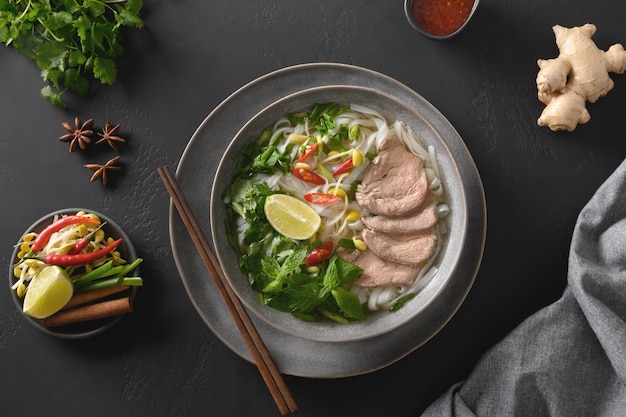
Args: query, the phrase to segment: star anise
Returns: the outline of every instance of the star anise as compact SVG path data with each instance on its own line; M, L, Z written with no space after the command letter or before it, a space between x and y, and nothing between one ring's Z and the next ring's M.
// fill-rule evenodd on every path
M94 132L91 129L93 125L93 119L90 119L82 123L78 117L75 117L75 127L66 122L62 122L62 126L69 132L58 139L64 142L70 142L70 152L74 152L79 148L84 150L91 141L91 136Z
M125 142L125 139L117 135L120 128L120 123L113 127L107 120L105 127L102 132L97 134L101 137L95 144L97 145L102 143L107 142L108 144L114 151L119 152L117 147L116 142L121 143Z
M96 164L85 164L84 167L89 169L95 171L90 180L91 182L95 181L100 178L101 178L103 186L106 186L107 182L107 171L120 170L121 168L120 166L114 165L119 161L120 157L119 155L107 161L104 165Z

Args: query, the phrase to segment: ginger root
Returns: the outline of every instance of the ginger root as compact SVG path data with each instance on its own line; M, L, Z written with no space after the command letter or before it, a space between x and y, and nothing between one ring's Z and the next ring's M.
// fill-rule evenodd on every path
M579 27L567 28L556 24L553 28L559 50L559 56L554 59L545 60L539 59L537 63L540 69L536 80L539 100L546 106L536 123L540 126L547 126L554 131L564 130L573 131L577 125L587 123L590 119L590 115L586 107L586 102L594 103L601 97L607 94L614 86L613 80L609 77L609 73L623 74L626 69L626 52L621 44L614 44L606 52L598 48L591 38L596 33L596 26L589 23Z

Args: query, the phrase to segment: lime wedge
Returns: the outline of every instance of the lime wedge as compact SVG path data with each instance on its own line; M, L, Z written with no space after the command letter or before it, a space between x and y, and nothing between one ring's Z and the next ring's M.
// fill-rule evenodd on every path
M266 217L274 229L279 233L287 237L297 240L303 240L308 239L316 233L320 226L321 222L320 216L308 205L304 202L294 197L283 194L274 194L267 197L264 208Z
M58 266L46 266L35 276L32 279L28 286L23 305L23 313L32 317L40 319L45 318L57 312L69 301L73 294L73 285L69 276L64 269Z

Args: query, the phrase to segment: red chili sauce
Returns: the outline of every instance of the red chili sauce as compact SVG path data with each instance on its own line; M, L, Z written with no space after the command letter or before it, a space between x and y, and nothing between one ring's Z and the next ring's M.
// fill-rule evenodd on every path
M427 33L438 36L444 36L449 35L461 27L467 20L471 12L475 0L413 0L411 11L414 22Z

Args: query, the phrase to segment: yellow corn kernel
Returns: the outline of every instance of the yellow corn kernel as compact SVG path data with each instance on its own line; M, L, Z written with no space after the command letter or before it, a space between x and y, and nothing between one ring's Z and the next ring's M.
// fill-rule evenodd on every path
M346 196L345 191L340 187L333 187L329 188L329 194L330 194L343 198Z
M358 221L361 217L360 213L356 210L349 210L346 214L346 220L349 222L353 222Z
M364 241L359 238L355 237L353 237L353 243L356 249L361 250L359 251L364 251L367 249L367 245Z
M78 232L80 236L84 236L88 234L90 232L85 224L79 224L78 227Z
M101 222L98 216L92 213L88 213L80 212L84 214L79 214L84 216L95 220Z
M19 298L21 298L25 295L26 291L26 287L23 282L20 282L17 288L16 289L16 293Z
M311 169L310 165L306 163L302 162L296 162L294 165L295 168L302 169Z
M363 153L360 149L356 149L352 154L352 158L353 166L356 167L361 165L364 163L365 157Z
M34 232L31 232L24 235L23 240L25 242L30 242L34 240L38 234Z
M122 265L127 263L127 262L123 257L122 259L121 254L120 252L116 250L111 253L111 256L114 263L114 265Z
M96 244L102 242L105 237L105 233L102 229L98 229L100 230L96 231L94 238L92 242Z
M308 137L307 135L295 134L290 134L288 138L289 141L296 144L302 144L306 141Z

